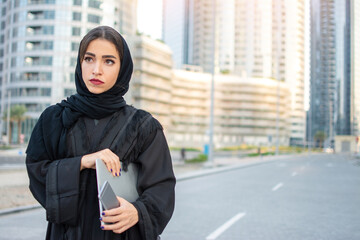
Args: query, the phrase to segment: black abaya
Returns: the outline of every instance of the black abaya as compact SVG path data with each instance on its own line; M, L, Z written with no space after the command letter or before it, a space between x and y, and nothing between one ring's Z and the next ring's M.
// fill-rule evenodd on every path
M100 240L119 239L137 240L144 239L148 240L156 239L161 233L170 219L174 208L174 193L175 179L168 147L161 126L149 113L127 106L109 117L102 119L95 125L92 119L81 117L67 133L67 156L61 159L51 160L46 157L35 159L29 154L26 161L30 180L30 188L34 196L46 210L49 225L46 239ZM139 214L139 222L134 226L122 234L116 234L111 231L100 230L100 225L95 170L91 169L80 170L80 162L83 155L104 149L108 148L118 155L124 166L130 162L138 165L139 171L137 189L140 197L133 203ZM92 132L96 132L95 136Z

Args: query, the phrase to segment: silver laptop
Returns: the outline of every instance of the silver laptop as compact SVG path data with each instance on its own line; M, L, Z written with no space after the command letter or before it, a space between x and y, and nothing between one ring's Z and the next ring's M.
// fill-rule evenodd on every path
M101 159L96 159L96 165L97 187L99 192L105 181L109 182L116 195L125 199L129 202L135 202L139 196L136 187L137 186L138 170L136 165L132 163L128 164L128 169L126 172L124 171L121 172L121 176L115 177L108 170L105 164ZM99 200L100 215L104 210L102 206Z

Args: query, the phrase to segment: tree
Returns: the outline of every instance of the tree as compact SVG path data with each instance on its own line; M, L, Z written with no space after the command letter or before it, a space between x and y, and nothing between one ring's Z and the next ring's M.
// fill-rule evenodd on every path
M320 130L316 132L314 136L314 140L316 144L317 145L321 148L326 137L326 135L324 131L320 131ZM319 145L317 144L318 142L319 144Z
M18 127L18 143L20 143L21 135L21 123L27 118L25 115L25 114L27 110L25 106L23 105L15 105L11 107L10 112L10 128L8 133L9 135L9 143L13 142L12 141L12 139L11 139L13 127L12 122L16 122ZM7 112L6 111L3 118L6 122L7 118Z

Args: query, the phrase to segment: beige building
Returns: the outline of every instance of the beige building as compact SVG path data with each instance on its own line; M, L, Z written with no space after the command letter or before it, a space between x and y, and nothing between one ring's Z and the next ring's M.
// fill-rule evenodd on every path
M131 49L134 62L134 73L129 92L125 97L128 103L151 112L163 125L170 146L185 147L201 147L208 142L208 136L210 105L210 89L211 75L207 73L172 69L171 51L165 44L144 36L135 36L127 39ZM236 146L241 144L264 145L271 145L276 143L277 91L279 87L279 141L281 145L288 145L290 136L290 125L289 118L290 108L289 104L290 94L287 84L268 78L244 78L228 75L216 75L215 79L214 138L215 147Z
M358 152L358 146L359 148L357 141L357 136L345 135L338 135L334 137L335 143L334 145L335 149L335 153L353 153Z
M134 72L133 77L130 83L130 91L125 96L125 100L130 104L142 109L145 109L153 114L163 125L166 130L170 128L171 102L171 97L172 85L171 81L172 77L172 65L171 52L168 46L159 41L150 38L146 36L133 36L126 39L130 47L134 65Z
M305 137L304 86L305 46L305 0L217 0L213 1L203 0L190 1L180 0L164 0L163 36L165 43L169 45L174 52L175 67L180 68L184 65L192 64L201 67L206 72L213 72L213 47L215 43L214 51L216 70L221 73L230 73L246 78L273 78L287 83L291 88L289 104L291 112L289 116L290 122L290 140L292 144L303 144Z
M228 146L238 146L242 144L259 145L273 145L276 140L277 96L277 89L279 86L279 141L280 145L288 145L290 136L289 106L290 94L288 87L285 83L276 81L269 78L241 78L236 76L224 75L215 75L214 114L214 143L216 148ZM210 89L211 75L206 73L202 73L179 70L174 70L173 83L171 120L173 124L169 130L169 135L168 139L171 146L201 147L208 142L208 133L210 106Z

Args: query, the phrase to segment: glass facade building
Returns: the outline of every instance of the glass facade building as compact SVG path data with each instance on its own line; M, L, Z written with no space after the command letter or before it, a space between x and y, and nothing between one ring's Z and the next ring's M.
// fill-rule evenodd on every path
M350 0L335 0L331 1L319 0L311 0L311 56L310 107L309 141L313 140L316 133L321 132L325 133L326 137L325 145L333 148L333 140L336 135L358 135L358 123L359 105L358 96L356 88L359 84L359 75L357 74L356 57L359 39L356 26L359 13L356 9L358 2Z
M27 140L34 125L41 112L48 106L57 102L75 92L74 77L78 48L82 37L91 29L100 25L112 26L120 32L126 35L130 35L136 33L136 7L137 1L119 0L1 0L0 5L1 12L0 23L0 71L1 117L11 106L19 104L27 106L26 119L23 124L23 132ZM8 132L6 121L0 118L2 136Z

